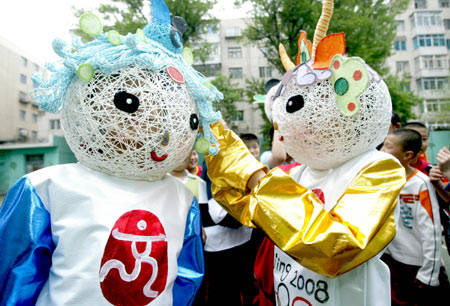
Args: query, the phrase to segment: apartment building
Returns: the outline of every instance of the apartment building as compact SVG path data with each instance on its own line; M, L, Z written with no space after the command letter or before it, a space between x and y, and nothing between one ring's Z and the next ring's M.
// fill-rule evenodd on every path
M410 86L404 90L412 90L423 99L423 103L413 109L419 120L423 121L432 129L450 129L450 92L449 88L450 48L450 0L412 0L404 13L397 15L397 36L394 43L392 56L388 58L387 63L392 73L407 76L410 80Z
M29 52L22 50L6 39L0 37L0 104L3 110L0 114L0 121L1 125L0 134L0 143L35 143L48 141L49 137L56 136L63 136L60 122L59 115L51 114L41 111L30 96L30 92L35 88L31 78L32 73L42 71L44 66L42 62L36 58Z
M268 62L258 48L252 45L247 44L241 39L242 33L247 26L248 20L241 18L234 19L221 19L217 28L210 27L203 36L208 42L212 44L213 51L209 59L204 63L196 62L195 67L204 73L206 77L213 78L219 73L226 76L230 76L233 84L236 84L236 88L245 89L246 85L246 79L256 78L267 81L273 78L281 79L281 76L276 69L270 66ZM263 123L262 114L257 105L246 102L243 96L242 101L236 103L237 114L232 121L227 124L237 133L252 133L260 137L265 136L261 134L261 126Z
M33 103L29 94L33 89L33 83L30 78L33 72L41 71L43 66L40 62L30 54L19 49L6 39L0 38L0 101L2 109L0 116L1 127L0 132L0 143L13 142L36 142L38 138L38 124L40 112L36 104Z

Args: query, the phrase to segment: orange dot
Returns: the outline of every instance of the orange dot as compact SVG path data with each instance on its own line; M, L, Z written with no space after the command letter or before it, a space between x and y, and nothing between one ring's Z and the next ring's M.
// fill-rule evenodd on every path
M356 81L359 81L362 77L362 72L360 70L356 70L353 75L353 79Z
M356 107L356 105L352 102L350 102L347 107L349 111L354 111Z
M336 70L337 69L340 67L340 63L337 59L333 64L333 66Z

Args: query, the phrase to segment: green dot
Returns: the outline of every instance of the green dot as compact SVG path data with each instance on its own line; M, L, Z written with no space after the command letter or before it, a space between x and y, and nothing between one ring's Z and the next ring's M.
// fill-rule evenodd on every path
M121 38L120 34L116 31L112 30L110 30L107 34L108 39L111 44L116 45L120 45L121 43Z
M334 85L335 92L339 95L343 95L348 91L349 85L348 81L344 78L343 79L342 77L337 80L336 81Z
M195 148L198 152L202 153L206 153L211 145L208 139L201 137L203 138L200 138L196 141Z
M94 69L92 65L88 63L83 63L78 66L78 68L77 73L80 79L87 82L91 81L94 75Z
M306 53L305 52L301 52L302 63L305 63L306 61Z
M89 13L84 13L80 18L79 22L80 28L83 32L93 36L101 34L103 29L103 26L100 20L95 14Z

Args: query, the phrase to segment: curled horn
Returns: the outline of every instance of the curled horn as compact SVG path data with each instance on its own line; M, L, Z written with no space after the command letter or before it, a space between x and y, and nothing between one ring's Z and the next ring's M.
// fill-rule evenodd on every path
M286 71L289 71L294 69L295 67L295 65L289 57L285 48L283 44L280 43L279 46L279 53L282 64Z
M318 22L315 30L312 51L312 57L313 63L315 59L316 49L321 40L325 37L328 29L330 19L331 19L333 13L334 5L334 1L332 0L325 0L323 1L322 12L320 18Z

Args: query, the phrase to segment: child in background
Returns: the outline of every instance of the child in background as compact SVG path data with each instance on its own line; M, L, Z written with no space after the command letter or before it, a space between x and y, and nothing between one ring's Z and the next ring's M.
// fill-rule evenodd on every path
M439 286L439 278L441 263L441 227L437 200L435 191L428 177L410 165L422 150L422 136L417 131L402 128L391 131L388 135L381 150L395 156L405 168L407 181L399 195L399 204L400 216L397 228L397 233L394 239L388 246L386 252L382 258L390 268L391 276L392 305L429 305L430 301L436 298L437 286Z
M194 148L191 153L189 161L187 167L188 172L201 178L202 168L199 164L198 166L199 157L197 152Z
M189 155L180 165L168 174L178 179L183 182L186 187L192 192L197 199L199 205L203 205L208 202L207 198L206 185L205 181L199 177L190 173L187 169L191 159L191 155ZM195 152L195 150L192 151Z
M214 199L209 192L208 210L205 210L206 206L200 205L203 226L207 236L204 248L205 264L205 275L203 283L193 306L213 306L228 305L239 306L252 305L257 292L254 282L253 267L256 253L262 239L262 232L242 225L223 209ZM258 159L260 150L258 139L254 134L242 134L242 139L254 157ZM209 179L205 172L203 177L208 183Z
M248 133L244 134L241 134L240 137L243 141L249 150L252 155L257 159L259 159L260 151L260 147L258 139L256 135Z
M444 146L438 153L437 158L439 165L437 166L433 166L431 170L429 176L439 195L447 204L447 208L450 201L450 183L448 183L450 176L450 150ZM444 186L444 180L448 184Z
M414 130L420 134L422 139L422 146L420 151L418 155L417 161L412 161L411 165L415 168L428 175L430 170L432 166L429 162L426 153L429 143L429 131L427 127L423 123L419 122L410 122L406 124L405 123L404 128Z

